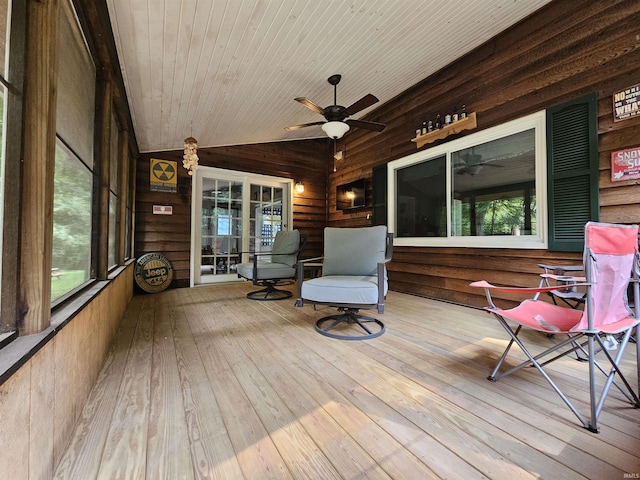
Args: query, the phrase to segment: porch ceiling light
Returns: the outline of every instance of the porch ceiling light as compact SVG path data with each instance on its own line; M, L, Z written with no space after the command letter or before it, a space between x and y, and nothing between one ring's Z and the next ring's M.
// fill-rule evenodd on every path
M349 125L344 122L340 121L330 121L323 124L322 128L329 137L335 139L339 139L350 129Z

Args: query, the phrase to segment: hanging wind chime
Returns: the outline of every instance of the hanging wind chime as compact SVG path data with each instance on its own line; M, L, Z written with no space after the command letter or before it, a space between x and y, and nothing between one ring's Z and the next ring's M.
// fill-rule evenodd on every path
M198 146L196 138L191 137L187 137L184 141L183 167L187 170L189 175L193 175L193 173L198 167L198 161L199 159L197 153Z

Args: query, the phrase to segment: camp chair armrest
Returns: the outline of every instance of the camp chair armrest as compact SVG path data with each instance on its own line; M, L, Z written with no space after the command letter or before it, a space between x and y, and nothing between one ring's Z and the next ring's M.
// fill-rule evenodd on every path
M559 271L568 272L583 271L585 266L581 265L555 265L541 264L537 264L538 267L545 269L545 271Z
M546 273L540 274L540 276L544 278L549 278L557 281L568 282L586 282L586 277L582 276L574 276L558 275Z
M498 286L491 284L486 281L478 281L470 283L470 286L477 288L483 288L490 308L497 308L493 302L490 291L492 290L514 293L530 294L534 294L534 300L542 292L548 292L565 290L568 286L564 285L557 285L549 286L541 285L537 287L524 287L502 286ZM576 283L575 286L586 286L591 284L583 282L584 283Z
M565 285L546 286L538 287L525 287L503 286L497 286L484 281L471 282L470 286L478 288L492 289L495 290L516 293L532 293L545 292L557 290L562 290L568 287ZM575 286L588 286L592 283L582 282L580 283L576 283Z

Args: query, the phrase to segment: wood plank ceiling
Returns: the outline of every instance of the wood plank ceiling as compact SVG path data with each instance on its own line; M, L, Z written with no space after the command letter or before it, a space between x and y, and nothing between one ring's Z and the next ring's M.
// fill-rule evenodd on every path
M331 74L340 73L343 77L337 92L338 104L348 106L369 92L376 95L381 102L351 117L358 119L543 6L550 0L351 0L107 0L117 48L140 151L181 150L184 137L191 135L198 139L200 146L217 146L324 137L320 125L293 131L284 131L285 126L324 120L322 116L292 100L303 95L322 107L333 104L333 88L326 81Z

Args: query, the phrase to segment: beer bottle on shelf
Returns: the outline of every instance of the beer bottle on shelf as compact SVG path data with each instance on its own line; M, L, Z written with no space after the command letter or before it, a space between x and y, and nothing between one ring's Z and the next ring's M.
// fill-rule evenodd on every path
M427 130L428 132L432 132L434 128L433 127L433 121L431 120L428 121Z
M438 114L437 115L434 127L436 129L441 129L442 127L441 116L442 115Z
M452 118L452 122L455 122L459 120L459 116L457 108L457 104L456 106L454 106Z
M428 132L427 127L427 122L425 121L423 121L422 125L421 134L424 135Z
M465 118L467 118L466 105L463 104L462 106L462 110L460 114L460 118L461 120Z

